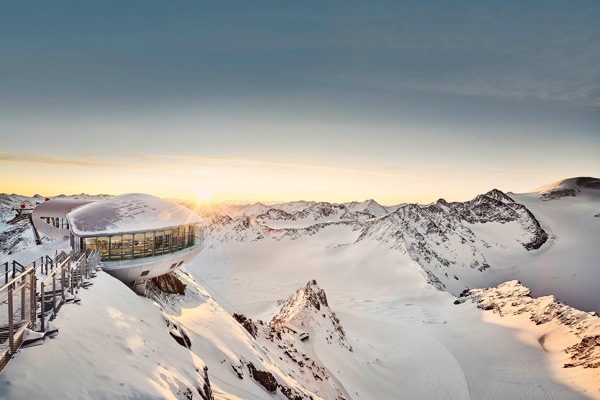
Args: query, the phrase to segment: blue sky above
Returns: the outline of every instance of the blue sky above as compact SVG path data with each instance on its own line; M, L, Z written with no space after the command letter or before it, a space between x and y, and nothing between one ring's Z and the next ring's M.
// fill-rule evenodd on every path
M50 190L69 177L72 189L95 189L78 183L80 174L97 178L98 193L137 190L163 195L188 196L191 191L171 188L168 181L157 180L157 168L194 168L207 173L181 174L182 179L205 180L217 199L277 200L294 198L348 200L373 197L383 202L434 200L438 197L465 198L492 187L518 191L574 175L600 175L600 5L597 1L559 2L409 2L385 1L279 2L78 2L5 2L0 13L0 174L7 176L46 173L48 186L38 183L28 191ZM240 179L270 186L261 191L234 190L236 173ZM116 185L114 170L128 177Z

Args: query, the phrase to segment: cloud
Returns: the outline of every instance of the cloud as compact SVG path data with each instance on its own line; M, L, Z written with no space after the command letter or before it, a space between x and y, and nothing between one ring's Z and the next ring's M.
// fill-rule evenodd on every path
M522 101L530 99L549 101L564 102L580 106L600 108L600 84L591 84L569 85L558 82L515 79L505 78L476 79L467 80L463 79L449 80L421 79L417 78L411 79L377 77L362 75L338 75L334 80L376 88L397 91L411 90L420 92L479 97L502 98L514 101Z
M40 154L18 153L20 154L0 153L0 162L6 163L27 164L58 165L88 167L105 167L109 164L97 160L93 158L80 159L74 158L61 158ZM117 166L114 164L110 164L110 166Z

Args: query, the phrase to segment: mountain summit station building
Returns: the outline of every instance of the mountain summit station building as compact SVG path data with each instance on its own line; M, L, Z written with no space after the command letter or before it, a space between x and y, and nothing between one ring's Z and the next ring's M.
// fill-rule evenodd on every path
M74 252L83 252L89 250L99 250L104 271L133 287L136 292L143 293L148 279L162 275L187 264L200 253L204 243L203 219L193 211L176 203L145 194L125 194L96 201L55 199L38 205L32 212L32 221L35 229L41 234L50 238L70 237L71 247Z

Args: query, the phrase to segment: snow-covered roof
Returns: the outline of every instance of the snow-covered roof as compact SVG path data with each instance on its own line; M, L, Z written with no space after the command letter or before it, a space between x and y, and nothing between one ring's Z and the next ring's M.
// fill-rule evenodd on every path
M197 223L202 223L203 219L193 211L176 203L145 194L134 193L116 196L108 199L95 202L79 208L68 214L72 232L78 236L96 236L157 230Z
M34 219L38 219L40 217L60 217L64 218L68 213L75 209L79 207L93 202L93 200L67 199L52 199L52 200L44 202L36 206L33 211L33 215Z

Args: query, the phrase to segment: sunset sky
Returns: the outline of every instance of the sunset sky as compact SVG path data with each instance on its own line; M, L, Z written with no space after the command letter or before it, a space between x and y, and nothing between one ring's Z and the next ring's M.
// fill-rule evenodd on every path
M166 197L206 199L212 201L363 200L371 197L383 204L467 199L496 187L506 191L525 192L556 180L576 176L600 176L600 3L596 0L571 2L559 1L311 1L295 2L273 1L115 1L89 2L56 0L3 2L0 18L0 192L45 195L144 192Z

